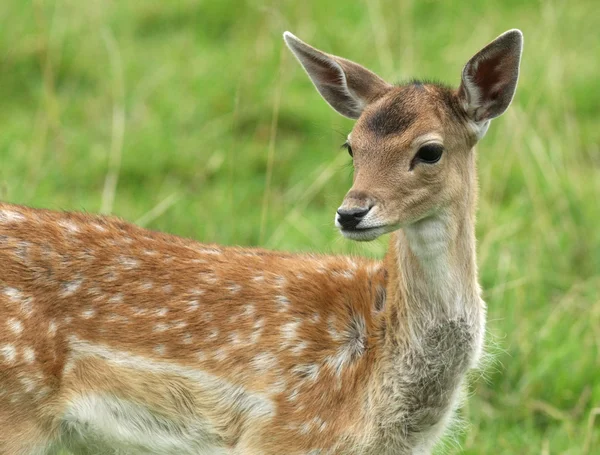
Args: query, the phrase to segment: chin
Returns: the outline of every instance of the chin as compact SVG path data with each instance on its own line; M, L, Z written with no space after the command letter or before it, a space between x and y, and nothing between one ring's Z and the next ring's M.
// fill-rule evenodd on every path
M351 240L364 242L371 241L376 239L382 235L395 229L389 229L386 225L381 227L349 230L340 229L340 231L344 237Z

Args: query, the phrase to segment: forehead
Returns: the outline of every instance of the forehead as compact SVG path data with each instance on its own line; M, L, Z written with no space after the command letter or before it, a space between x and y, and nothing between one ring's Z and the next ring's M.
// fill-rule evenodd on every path
M411 136L436 131L441 133L445 121L456 107L453 105L455 98L450 89L430 84L413 83L405 86L397 87L381 99L366 108L363 114L358 120L352 133L352 140L369 139L385 139L392 136L397 138L408 132L412 132Z

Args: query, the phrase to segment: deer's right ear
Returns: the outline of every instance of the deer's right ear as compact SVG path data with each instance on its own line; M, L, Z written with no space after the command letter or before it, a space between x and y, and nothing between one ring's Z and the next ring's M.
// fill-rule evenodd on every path
M336 111L345 116L354 119L358 118L366 106L386 93L392 86L370 71L358 64L342 58L324 53L308 45L289 32L285 32L283 36L286 43L300 63L321 95Z

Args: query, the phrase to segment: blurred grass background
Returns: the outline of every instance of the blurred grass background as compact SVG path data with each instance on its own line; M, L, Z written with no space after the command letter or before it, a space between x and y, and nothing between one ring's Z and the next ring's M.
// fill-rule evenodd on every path
M280 33L288 29L315 46L362 63L392 82L420 76L457 84L462 66L477 50L506 29L519 27L525 34L522 74L513 106L492 127L479 147L481 195L478 221L479 261L484 295L489 307L489 335L496 360L473 386L473 392L462 414L468 425L446 444L442 452L473 454L600 454L600 397L600 91L598 87L600 27L596 1L494 1L456 2L371 0L367 1L139 1L77 0L47 1L3 0L0 5L0 199L40 207L112 213L145 226L205 241L299 251L340 252L382 257L386 239L365 246L343 241L333 227L333 214L351 183L350 157L338 148L353 123L341 118L323 102L283 44Z

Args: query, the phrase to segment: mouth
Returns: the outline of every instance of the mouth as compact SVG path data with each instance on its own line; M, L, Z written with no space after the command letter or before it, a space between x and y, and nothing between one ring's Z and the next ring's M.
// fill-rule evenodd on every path
M372 227L348 229L340 228L340 231L345 238L357 241L370 241L374 240L380 236L395 229L392 226L386 225Z

